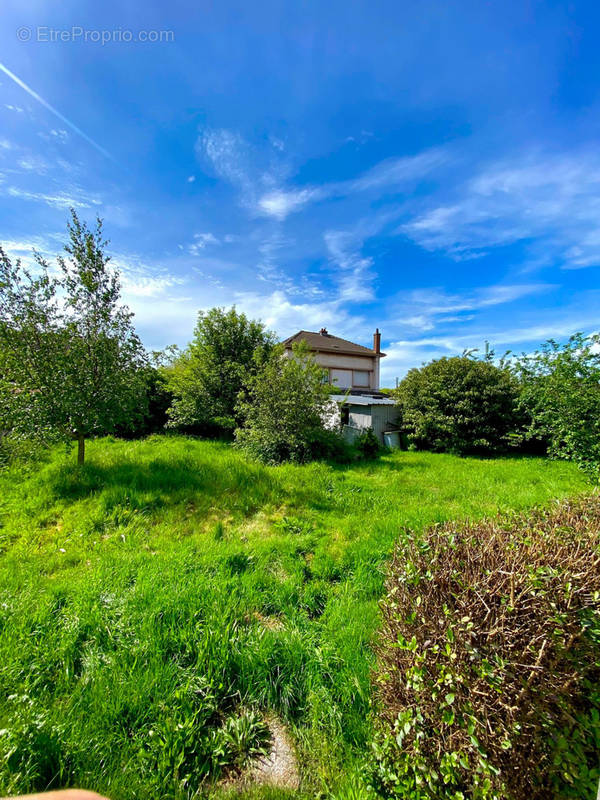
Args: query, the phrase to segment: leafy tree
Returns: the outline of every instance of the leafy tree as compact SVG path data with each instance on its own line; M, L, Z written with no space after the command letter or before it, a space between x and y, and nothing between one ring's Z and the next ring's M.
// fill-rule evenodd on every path
M328 385L323 383L323 370L316 362L305 344L301 343L293 346L293 357L287 357L281 347L275 348L261 370L250 379L247 389L240 397L237 408L239 414L244 420L244 426L235 430L236 443L255 457L269 463L279 463L287 460L305 462L316 456L327 455L329 439L338 439L337 434L325 430L323 421L331 403Z
M0 424L24 436L44 440L74 438L78 441L78 463L84 463L85 439L93 434L113 432L121 425L129 424L144 411L144 369L147 363L145 351L132 326L132 313L120 303L120 284L118 272L109 269L101 219L91 231L73 212L68 227L69 240L65 247L66 257L58 257L57 269L53 274L47 261L34 253L39 270L33 275L17 261L14 266L0 247L0 343L2 372L0 395L4 400L0 405L5 421Z
M401 410L403 428L415 446L436 451L467 452L493 452L506 444L507 436L519 428L520 422L517 406L519 389L517 380L504 363L498 366L493 363L493 353L488 353L484 359L476 359L469 355L435 360L422 367L410 370L393 393Z
M578 332L562 346L551 339L533 354L523 355L516 361L515 370L521 382L521 406L530 419L526 434L527 438L542 439L547 443L549 455L574 460L587 472L597 479L600 473L600 335L586 337Z
M193 339L189 346L175 358L166 372L168 376L168 385L174 397L169 414L172 426L194 429L223 429L232 431L235 426L235 410L238 394L257 371L260 359L268 355L275 343L275 335L267 331L262 323L249 319L233 307L231 309L215 308L199 313Z

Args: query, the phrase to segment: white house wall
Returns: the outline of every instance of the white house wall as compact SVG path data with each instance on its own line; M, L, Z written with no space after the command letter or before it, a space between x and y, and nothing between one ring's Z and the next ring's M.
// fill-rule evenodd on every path
M379 389L380 371L380 358L373 356L366 356L352 355L330 352L313 351L315 362L326 369L341 370L351 370L369 373L369 385L354 387L375 391ZM284 352L284 356L288 358L293 357L293 351L287 348Z
M370 371L374 369L374 363L375 359L371 357L355 356L332 353L319 352L314 356L317 363L325 367L337 369L351 369L363 371Z

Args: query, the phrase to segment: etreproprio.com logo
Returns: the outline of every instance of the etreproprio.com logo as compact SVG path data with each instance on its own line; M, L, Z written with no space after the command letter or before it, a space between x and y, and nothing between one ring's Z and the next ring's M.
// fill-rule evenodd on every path
M134 30L118 28L112 29L88 29L81 26L72 26L68 28L54 28L50 26L21 26L16 31L16 38L22 42L57 43L81 43L98 44L102 46L115 43L119 44L140 43L169 43L174 41L174 32L170 30Z

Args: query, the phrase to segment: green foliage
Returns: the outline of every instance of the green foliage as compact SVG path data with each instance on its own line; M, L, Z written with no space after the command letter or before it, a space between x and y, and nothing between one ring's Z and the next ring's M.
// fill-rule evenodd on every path
M574 460L596 481L600 476L600 335L587 337L576 333L564 346L550 340L541 349L530 355L523 355L514 365L521 384L521 405L530 420L526 436L531 439L540 439L547 443L550 456Z
M398 546L390 567L383 617L376 682L382 716L373 754L372 782L382 795L392 797L497 800L535 800L550 797L589 798L595 793L600 775L597 758L600 729L600 571L600 501L594 496L541 512L467 525L445 524Z
M109 269L100 219L92 232L73 212L68 226L69 240L65 248L67 258L58 257L58 276L53 275L46 260L36 254L40 274L32 275L17 262L14 266L0 248L0 428L24 437L44 441L77 437L80 442L80 461L83 455L83 440L90 435L115 431L120 426L130 424L143 412L145 353L131 323L132 314L120 302L119 274Z
M88 461L81 470L71 470L60 446L31 469L19 464L0 472L0 731L0 795L40 790L53 774L57 785L84 785L116 800L190 798L199 784L203 793L224 794L209 781L232 770L264 742L261 720L273 712L286 724L298 745L306 796L367 797L358 785L341 786L364 758L370 736L370 677L373 661L369 645L379 625L378 599L383 592L383 567L400 532L455 517L478 518L499 509L520 508L585 489L585 479L572 463L538 459L482 460L427 453L384 453L379 460L343 466L322 463L264 466L228 445L171 435L132 441L96 438L89 443ZM275 798L274 790L258 787L254 798Z
M267 357L275 343L274 335L266 330L262 323L249 319L233 307L228 310L218 307L199 313L192 343L165 369L168 386L173 395L173 402L169 412L171 426L193 432L232 432L236 423L236 405L238 394L249 382L256 373L262 360Z
M173 401L173 395L169 389L168 382L164 369L153 364L149 364L140 370L140 377L143 382L144 401L143 406L143 412L126 424L117 427L115 431L116 435L126 438L137 438L164 431L169 421L168 411Z
M237 408L239 416L244 420L243 427L236 429L236 443L254 457L268 463L274 464L289 460L301 463L326 455L332 450L335 455L342 450L336 434L325 430L323 421L331 402L329 388L322 380L322 370L304 343L294 345L292 357L287 357L281 347L275 349L260 371L249 381L247 390L240 398Z
M506 448L509 434L520 428L521 418L517 410L519 386L516 379L505 365L496 366L489 355L481 360L467 356L437 359L420 368L411 369L393 393L400 407L403 428L414 446L435 451L463 453L492 453Z
M191 686L177 692L168 706L164 706L162 717L148 731L140 753L142 768L147 774L149 787L158 797L196 794L209 777L214 780L224 773L241 770L250 760L269 753L270 731L264 719L258 711L241 708L221 722L218 717L219 695L209 686L196 679Z
M28 695L13 695L7 697L8 726L0 731L0 752L3 756L0 768L0 774L4 788L7 793L50 789L64 782L66 767L61 743L63 732L63 726L51 720L47 712L39 708Z
M367 428L358 435L354 440L353 445L360 458L371 459L376 457L381 450L381 446L372 428Z

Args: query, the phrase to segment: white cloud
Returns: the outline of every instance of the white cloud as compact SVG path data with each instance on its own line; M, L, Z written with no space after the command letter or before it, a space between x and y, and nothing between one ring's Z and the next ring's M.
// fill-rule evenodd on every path
M56 194L51 194L36 192L31 192L12 186L7 188L6 193L11 196L23 200L37 202L41 202L58 209L81 208L89 208L95 205L101 205L102 201L88 193L78 192L75 194L71 194L64 192L60 192Z
M392 336L392 342L384 347L387 357L382 362L382 379L385 385L392 385L395 377L402 377L411 367L418 367L436 358L459 355L466 350L477 348L483 352L487 340L499 357L507 350L519 351L536 349L540 344L551 338L565 340L576 331L591 332L598 330L597 295L575 297L570 304L549 314L546 308L530 308L518 315L512 314L502 322L490 323L486 317L479 317L475 324L468 324L450 332L412 337L407 329L403 337ZM420 333L428 334L428 329L423 328Z
M38 135L42 138L50 141L54 140L62 143L66 143L69 138L67 131L63 129L51 129L48 131L41 131Z
M217 175L234 184L248 189L250 183L248 172L251 167L251 162L248 156L248 147L240 135L226 129L206 129L198 138L196 144L196 150L199 155L208 159Z
M340 231L327 231L324 235L325 243L331 259L336 268L333 278L338 285L340 299L346 302L368 302L374 298L373 282L375 277L373 270L373 258L363 256L361 252L363 241L356 232Z
M267 326L274 329L283 338L301 329L318 330L323 326L332 328L338 335L356 338L366 326L363 317L348 314L336 300L320 302L294 302L285 291L277 290L267 296L253 292L236 292L234 300L240 310L255 318L261 318Z
M34 172L38 174L45 174L48 168L48 166L44 159L39 156L29 155L21 158L17 161L17 165L23 170L29 172Z
M33 236L26 239L5 239L0 242L5 252L12 261L20 260L23 266L33 271L37 270L37 263L33 255L34 250L38 252L44 259L50 260L58 251L62 251L62 240L60 234L50 234L45 236Z
M194 234L194 242L188 246L188 252L192 255L196 256L209 245L217 245L220 243L218 238L209 232L204 233L198 233Z
M463 312L474 312L505 304L509 304L524 298L548 292L559 287L552 284L542 283L523 283L521 284L500 284L484 287L478 287L460 292L449 293L440 288L417 289L399 293L390 300L389 304L393 311L393 323L401 329L406 330L431 331L441 324L465 323L473 319L476 315Z
M279 194L284 180L290 169L288 160L282 156L280 149L275 155L270 147L266 152L250 145L239 133L226 129L216 129L206 128L198 136L195 147L197 155L201 161L209 164L212 172L238 189L242 205L261 215L273 216L279 219L285 217L285 204L299 202ZM264 197L264 208L260 205Z
M138 269L124 268L122 262L115 258L112 263L121 270L121 283L124 297L130 301L134 298L153 298L158 297L165 298L168 289L186 284L185 279L167 274L152 274L151 272Z
M313 202L365 192L403 191L449 160L448 151L441 149L431 149L413 156L385 159L354 179L300 187L288 186L291 162L281 155L276 158L270 158L265 166L265 155L253 148L236 132L225 129L211 129L207 128L199 136L196 143L196 151L200 158L208 160L216 175L242 190L242 203L259 214L281 221ZM284 149L274 145L281 154Z
M257 204L259 212L283 220L291 213L298 211L309 203L336 197L343 197L361 192L400 191L417 182L436 168L448 161L448 154L440 149L434 149L412 156L387 159L377 164L357 178L344 181L327 183L320 186L310 186L299 189L285 189L279 188L264 194L259 198Z
M384 188L394 188L398 189L422 178L448 162L449 158L448 152L442 149L434 148L412 156L384 159L356 179L347 181L332 185L336 194L345 194L349 191L365 191Z
M268 235L261 242L258 248L259 258L256 267L256 277L261 281L275 284L278 288L296 296L317 296L312 285L305 276L299 284L287 269L282 268L280 262L286 262L289 254L293 252L296 246L295 240L288 236L283 235L279 229Z
M291 213L298 210L318 194L315 189L307 189L306 190L290 191L277 190L266 194L259 198L258 203L259 210L268 216L272 216L279 220L283 220Z
M455 259L481 256L494 247L522 242L527 246L536 265L555 262L567 268L578 268L600 264L600 157L594 151L568 154L534 155L492 165L458 188L451 202L434 206L398 229L427 250L442 250Z
M195 182L196 178L196 176L194 175L190 175L189 177L188 175L187 181L188 183L192 183Z

